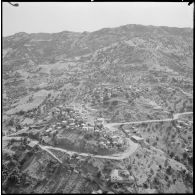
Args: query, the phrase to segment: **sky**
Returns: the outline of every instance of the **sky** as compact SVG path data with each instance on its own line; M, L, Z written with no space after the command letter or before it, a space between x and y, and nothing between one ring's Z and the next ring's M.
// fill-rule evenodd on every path
M4 1L3 6L3 11L2 15L3 19L3 36L8 36L20 32L34 33L43 32L51 33L65 31L71 31L80 32L87 31L92 32L104 28L116 27L128 24L136 24L160 26L179 27L189 27L193 28L193 14L194 4L189 5L185 2L160 2L95 2L57 2L43 3L39 2L35 3L24 2L20 2L18 7L14 7Z

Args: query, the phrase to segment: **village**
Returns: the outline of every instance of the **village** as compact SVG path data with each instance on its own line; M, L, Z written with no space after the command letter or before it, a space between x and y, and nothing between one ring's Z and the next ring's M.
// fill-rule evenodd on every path
M51 114L54 121L56 120L56 125L43 131L38 141L31 141L36 139L36 133L32 135L29 131L28 137L25 131L21 132L19 130L17 135L10 134L9 138L11 141L11 147L16 147L16 154L20 154L17 148L21 148L26 147L27 150L23 156L24 159L28 159L29 149L31 156L36 155L37 151L41 151L45 152L49 155L54 166L51 170L54 175L61 166L66 167L66 174L73 175L77 178L81 178L81 181L87 180L89 182L93 182L93 188L87 189L93 194L110 193L108 194L119 193L131 193L136 192L145 193L157 193L158 191L155 186L159 184L156 183L152 184L149 188L147 170L143 179L143 174L138 172L137 168L144 165L142 161L146 160L146 164L151 163L151 155L159 155L156 151L156 149L149 145L140 134L131 134L130 139L139 146L136 151L132 155L128 155L123 159L113 156L106 156L102 155L100 159L98 155L81 153L69 150L65 150L57 145L59 144L53 144L51 138L51 142L44 141L46 136L53 138L64 131L77 131L71 124L77 124L77 120L72 120L72 118L65 119L63 116L75 115L78 120L78 115L79 111L74 111L73 107L65 107L61 106L52 110ZM160 171L163 175L162 167L165 169L174 171L175 169L182 171L187 169L182 164L176 163L177 161L167 158L160 154L160 156L154 158L156 159L153 163L159 166L152 165L154 182L156 182L155 178L158 177L159 172L155 177L155 172ZM96 134L94 129L99 129L100 135L101 137L101 129L106 125L102 118L97 118L93 129L91 126L84 125L78 126L85 132L91 131L92 134ZM57 193L61 188L62 183L57 186L57 183L48 188L48 190L55 188ZM76 192L73 187L73 183L66 185L70 186L59 192L68 192L64 190L74 190L71 192ZM192 177L189 174L188 170L184 175L179 177L185 177L185 175L189 175L188 177ZM118 145L117 140L114 143L114 138L112 143ZM142 174L134 176L135 172ZM40 160L39 165L44 166ZM37 189L35 192L42 192ZM106 147L109 147L106 141ZM21 140L18 136L22 136ZM71 128L66 129L67 126ZM17 142L19 145L15 146ZM134 162L137 161L138 165ZM63 112L63 115L59 114ZM58 129L53 131L52 129Z
M126 120L129 120L129 125L125 123L124 118L120 120L111 118L106 110L110 110L113 116L112 110L127 104L131 105L131 108L137 104L139 98L139 105L146 100L142 96L146 93L150 92L152 88L147 88L143 92L143 87L137 88L133 86L125 87L113 87L109 84L102 84L94 89L88 88L85 89L89 95L84 95L78 91L76 93L71 88L63 91L59 94L52 91L48 92L44 89L19 101L24 105L19 104L4 116L5 126L7 130L2 133L4 137L10 137L13 146L15 143L14 139L20 136L27 140L26 147L31 151L31 155L36 156L35 150L46 152L50 157L52 162L67 167L68 174L73 178L68 190L73 185L75 178L82 178L81 181L95 182L95 187L86 190L91 193L130 193L134 192L147 193L158 193L156 184L150 186L147 182L148 172L134 175L143 163L139 163L131 168L133 163L140 155L136 156L137 153L149 150L148 167L153 166L149 162L150 157L155 155L156 148L160 148L162 153L166 152L173 161L170 166L173 167L179 162L183 161L188 170L192 170L192 139L187 143L186 141L191 133L190 129L192 118L188 117L174 122L176 115L179 119L179 115L174 114L173 110L166 112L160 120L156 117L147 119L140 121L132 121L134 116L131 113ZM169 126L175 126L174 132L186 131L186 138L181 137L177 139L182 140L180 145L171 140L165 143L162 141L169 131ZM147 108L162 113L162 109L148 101ZM108 169L107 161L113 163L112 168ZM92 163L92 169L84 168L84 161L88 167ZM159 166L165 166L160 163L162 160L155 162ZM129 164L123 163L127 159L131 159ZM191 182L189 172L186 172L189 181ZM174 156L172 151L176 151L176 144L178 149ZM154 168L152 172L158 172L158 169ZM181 169L179 164L175 169ZM64 100L69 103L63 104ZM160 132L164 129L165 134ZM186 169L182 167L181 171ZM60 185L57 189L61 189Z

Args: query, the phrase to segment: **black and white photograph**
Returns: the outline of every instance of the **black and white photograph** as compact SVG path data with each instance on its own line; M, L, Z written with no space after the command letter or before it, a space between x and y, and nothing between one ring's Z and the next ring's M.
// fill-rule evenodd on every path
M88 2L1 2L1 132L1 194L155 194L180 193L184 194L193 193L193 54L194 3L181 1L172 2L98 2L92 0Z

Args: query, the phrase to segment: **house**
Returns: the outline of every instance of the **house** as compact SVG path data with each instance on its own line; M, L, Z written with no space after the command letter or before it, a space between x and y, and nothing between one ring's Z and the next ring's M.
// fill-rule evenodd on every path
M70 123L72 123L76 120L74 118L70 118L68 121Z
M87 126L83 126L82 129L84 132L88 132L88 127Z
M97 118L96 121L102 123L103 125L104 121L104 118Z
M38 146L38 142L33 141L32 143L32 141L28 143L27 146L30 150L31 149L37 146Z
M110 141L107 140L106 143L108 146L110 143Z
M57 133L57 130L52 130L54 131L50 132L50 136L55 137L53 136L57 135L58 131Z
M103 149L107 148L107 145L102 141L100 143L99 141L99 146L102 150Z
M51 145L51 138L48 136L44 136L42 139L42 141L43 143Z
M60 126L62 124L58 122L58 123L55 124L58 126Z
M100 135L100 131L96 129L95 131L94 129L94 135L98 135L96 136Z
M58 130L62 129L62 127L57 127L57 131Z
M45 131L47 133L48 133L52 131L52 128L50 128Z
M106 142L104 141L108 141L103 137L99 137L99 141Z
M62 115L65 115L66 113L66 111L62 111Z
M62 125L65 126L66 126L68 122L65 120L63 122L62 120Z
M144 142L144 138L136 136L137 135L133 135L132 137L131 135L131 140L137 143L143 143Z
M112 170L110 175L110 179L112 183L125 183L123 182L128 183L132 183L134 182L134 178L131 176L130 175L128 171L126 170L121 170L116 169Z
M73 114L74 112L74 110L71 110L70 109L69 114Z
M75 125L75 123L70 123L69 125L70 127L74 127Z
M118 145L123 145L124 142L122 138L119 138L117 142Z
M97 194L102 194L103 192L103 191L99 189L97 192Z
M92 191L92 194L102 194L104 192L101 190L97 190L99 191Z
M110 178L111 182L115 183L116 182L121 182L122 180L122 179L119 175L119 170L115 169L111 171Z
M157 194L158 193L156 189L152 189L148 188L149 189L145 189L144 192L144 193L149 194Z
M88 127L88 131L92 131L90 132L94 131L94 127Z
M94 122L94 124L98 126L99 125L100 126L104 124L104 119L102 118L97 118Z
M108 191L107 194L116 194L114 192L110 191Z
M129 177L130 175L129 176L129 171L127 170L119 170L119 174L124 177Z
M119 137L117 135L113 135L115 136L112 136L112 141L118 143L118 141Z

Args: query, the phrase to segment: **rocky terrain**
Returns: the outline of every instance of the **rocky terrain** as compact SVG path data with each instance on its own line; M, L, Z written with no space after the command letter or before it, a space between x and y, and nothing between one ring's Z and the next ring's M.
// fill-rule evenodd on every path
M2 126L3 138L3 176L2 181L3 193L129 193L185 193L193 191L193 116L193 32L191 28L180 28L133 25L127 25L114 28L106 28L93 32L78 33L66 31L51 34L47 33L34 33L30 34L22 32L3 38L3 66L2 70L3 78L3 122ZM139 137L137 142L131 138L135 135ZM116 176L120 172L120 176Z

